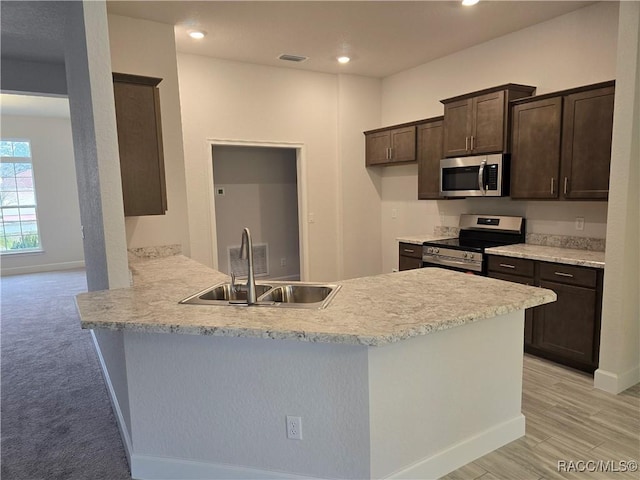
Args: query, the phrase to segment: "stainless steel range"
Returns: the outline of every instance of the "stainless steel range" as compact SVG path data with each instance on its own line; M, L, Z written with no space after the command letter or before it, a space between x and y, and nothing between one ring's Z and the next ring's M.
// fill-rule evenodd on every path
M423 242L423 267L439 267L486 276L486 256L484 252L486 248L526 242L525 219L521 217L507 216L479 215L463 214L460 218L460 230L459 237L427 242Z

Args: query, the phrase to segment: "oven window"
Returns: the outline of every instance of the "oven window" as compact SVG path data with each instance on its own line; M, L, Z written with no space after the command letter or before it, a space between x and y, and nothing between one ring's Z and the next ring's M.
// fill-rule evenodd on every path
M470 166L466 167L442 168L442 191L448 191L479 190L478 183L478 175L480 166Z

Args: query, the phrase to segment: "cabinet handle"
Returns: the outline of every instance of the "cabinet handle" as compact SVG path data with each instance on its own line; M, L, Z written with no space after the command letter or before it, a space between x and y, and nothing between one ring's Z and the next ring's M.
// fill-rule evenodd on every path
M510 264L506 264L501 263L499 264L501 267L513 269L517 268L515 266Z
M469 151L469 138L467 135L465 138L465 151Z
M414 250L407 249L403 249L404 252L409 253L414 253Z
M564 180L564 193L566 196L568 189L568 177L565 177Z
M389 159L392 160L393 158L393 148L391 148L393 147L389 148Z
M557 275L559 276L572 278L575 276L572 274L570 274L562 272L554 272L556 276Z
M389 160L391 159L391 149L388 147L387 146L386 153L386 159Z
M555 180L554 177L551 177L551 193L553 196L554 192L554 184Z
M474 136L472 136L470 137L471 141L470 139L471 150L475 149L474 148Z

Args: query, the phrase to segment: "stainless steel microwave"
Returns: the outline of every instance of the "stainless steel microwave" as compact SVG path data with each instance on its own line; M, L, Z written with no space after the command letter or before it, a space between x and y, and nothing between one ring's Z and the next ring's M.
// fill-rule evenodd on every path
M440 161L440 195L447 197L497 197L509 195L509 156L502 154L487 155L453 158L445 158Z

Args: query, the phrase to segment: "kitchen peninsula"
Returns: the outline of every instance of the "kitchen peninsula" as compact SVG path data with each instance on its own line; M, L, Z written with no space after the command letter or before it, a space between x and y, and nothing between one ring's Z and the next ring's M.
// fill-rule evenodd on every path
M76 298L83 328L122 331L126 366L127 406L124 410L111 390L130 458L133 478L436 478L525 434L521 406L523 331L524 309L555 301L556 295L549 290L432 268L347 280L326 310L306 310L293 308L180 305L178 300L229 277L179 255L131 263L134 284L131 288L85 293ZM301 417L301 440L287 439L286 416Z

